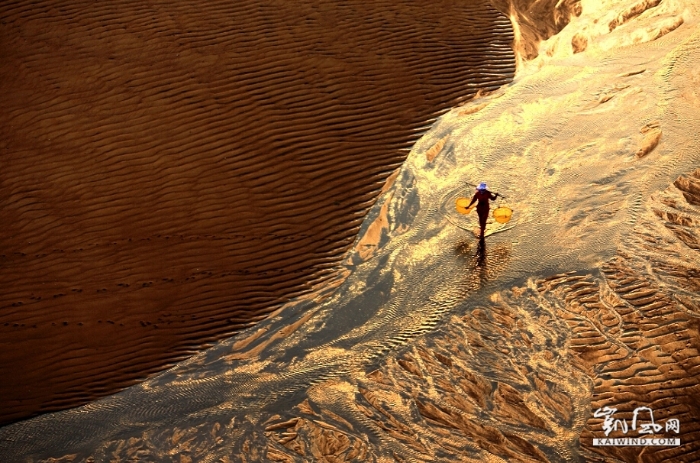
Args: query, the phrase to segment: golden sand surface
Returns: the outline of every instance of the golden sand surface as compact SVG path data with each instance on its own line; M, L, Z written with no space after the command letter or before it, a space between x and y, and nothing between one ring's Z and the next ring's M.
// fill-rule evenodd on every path
M108 2L50 0L7 2L0 4L0 107L0 377L0 424L40 413L77 406L119 390L265 318L290 298L309 292L331 279L388 175L404 161L411 146L441 112L472 97L480 89L494 89L508 82L515 72L510 21L487 2L361 1L128 1Z
M558 461L629 462L696 461L700 460L700 322L700 84L700 5L692 1L612 1L581 1L581 14L555 36L541 43L537 58L523 64L513 83L444 114L419 141L367 216L336 280L309 296L291 302L267 320L141 384L88 405L0 428L0 457L36 462L155 461L276 462L509 462ZM618 419L631 423L639 406L653 411L658 424L678 419L679 427L656 430L654 436L680 438L678 447L594 447L592 439L606 437L599 409L615 407ZM474 190L464 184L482 181L504 194L515 212L509 229L477 243L469 231L473 219L454 212L455 199ZM628 433L619 427L609 437L638 437L639 427Z

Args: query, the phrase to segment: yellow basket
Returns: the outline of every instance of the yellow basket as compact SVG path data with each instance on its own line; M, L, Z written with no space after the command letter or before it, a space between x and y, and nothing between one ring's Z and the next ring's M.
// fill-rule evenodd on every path
M461 214L469 214L474 208L474 206L468 208L467 205L468 206L471 200L468 198L461 197L456 199L456 207L457 211Z
M512 216L513 211L509 208L504 206L500 206L493 211L493 216L495 220L499 223L504 224L509 222Z

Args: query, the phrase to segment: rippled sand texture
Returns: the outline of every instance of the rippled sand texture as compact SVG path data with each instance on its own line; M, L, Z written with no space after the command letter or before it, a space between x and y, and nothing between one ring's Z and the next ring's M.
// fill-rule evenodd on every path
M698 296L700 196L700 96L700 48L699 5L688 3L641 14L609 32L622 38L642 30L638 44L606 49L607 36L585 28L630 7L630 2L609 2L586 18L587 2L582 2L582 15L569 25L589 33L587 49L540 54L509 87L448 112L418 141L395 180L370 211L342 268L348 275L336 288L325 286L312 297L291 302L273 317L141 384L87 406L40 417L0 429L0 456L37 461L172 461L174 455L185 461L377 462L530 461L698 461L700 444L698 424ZM628 421L635 406L653 407L659 420L679 419L681 447L593 448L593 437L604 437L601 420L592 413L601 406L615 406ZM454 211L454 198L472 189L463 185L481 179L506 196L515 213L511 230L488 237L484 250L466 230L473 224ZM653 31L675 14L683 18L680 26L659 35Z
M76 405L112 392L193 353L205 344L261 320L292 296L303 294L331 278L388 175L405 159L409 148L437 113L473 96L478 89L494 89L513 78L512 30L508 19L486 2L255 1L197 2L4 2L0 8L2 47L0 137L1 167L0 296L0 422Z
M537 57L539 53L540 42L558 34L572 19L581 15L582 7L580 0L491 0L496 8L511 19L516 28L515 33L514 50L518 64L522 64Z

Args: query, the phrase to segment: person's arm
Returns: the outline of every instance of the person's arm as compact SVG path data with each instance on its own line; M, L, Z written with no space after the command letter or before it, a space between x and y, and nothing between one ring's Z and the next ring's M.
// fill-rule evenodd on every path
M492 200L496 200L499 195L499 193L491 193L491 198Z
M477 193L475 193L471 201L467 207L468 210L477 199Z

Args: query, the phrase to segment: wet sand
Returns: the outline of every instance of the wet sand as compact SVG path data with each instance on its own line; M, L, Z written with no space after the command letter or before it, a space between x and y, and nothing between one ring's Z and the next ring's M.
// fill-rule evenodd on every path
M514 70L511 23L486 2L258 2L19 2L0 6L1 67L0 168L0 373L0 424L82 404L130 385L265 317L290 298L307 293L335 276L338 264L387 178L405 159L408 149L439 112L469 99L479 89L493 89L511 80Z

